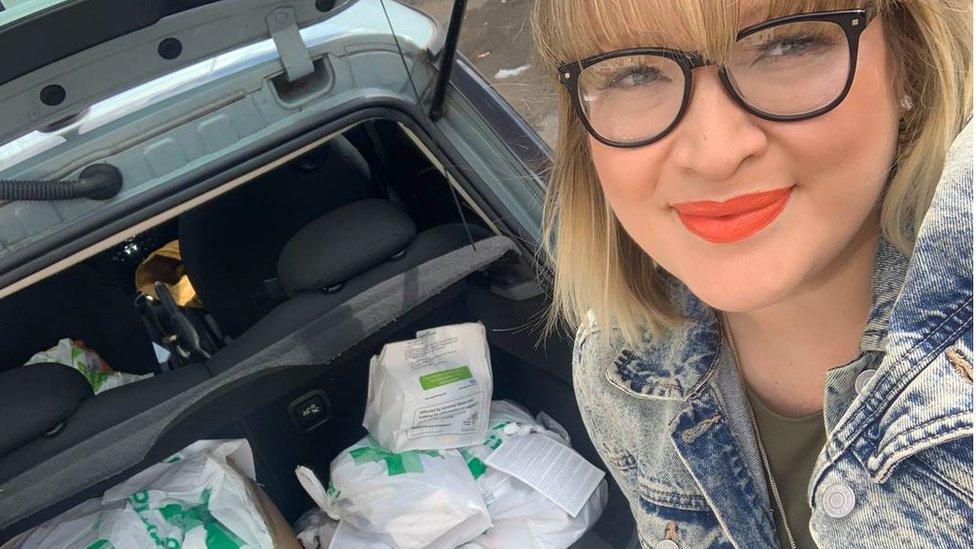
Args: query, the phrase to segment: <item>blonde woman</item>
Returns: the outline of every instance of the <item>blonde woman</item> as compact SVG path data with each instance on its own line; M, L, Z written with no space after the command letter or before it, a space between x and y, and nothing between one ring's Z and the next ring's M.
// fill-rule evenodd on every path
M545 217L555 273L553 314L578 326L573 377L585 424L608 469L629 499L642 545L657 548L694 547L972 547L972 132L964 127L972 109L972 3L958 0L538 0L533 20L539 46L558 83L562 121Z

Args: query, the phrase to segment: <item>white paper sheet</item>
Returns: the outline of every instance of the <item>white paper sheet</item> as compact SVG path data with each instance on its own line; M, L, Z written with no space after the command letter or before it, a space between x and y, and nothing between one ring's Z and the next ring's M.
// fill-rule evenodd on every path
M488 466L506 473L520 480L540 492L554 503L575 518L605 475L602 471L588 462L576 452L545 435L532 433L524 436L510 437L489 455L485 462Z

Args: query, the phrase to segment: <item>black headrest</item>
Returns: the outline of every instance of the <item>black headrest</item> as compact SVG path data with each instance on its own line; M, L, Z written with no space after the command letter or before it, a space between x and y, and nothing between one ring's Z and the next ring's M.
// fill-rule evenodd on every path
M383 197L385 192L374 180L368 163L353 144L343 137L337 137L293 162L181 215L179 222L179 234L182 259L197 294L223 331L233 337L238 336L269 312L279 301L267 294L266 281L277 277L277 261L286 242L301 228L330 211L359 200Z
M11 450L54 429L78 408L83 400L94 395L89 383L81 373L71 367L55 363L40 363L14 368L0 373L0 417L5 418L0 424L0 456Z
M279 281L288 294L306 290L326 288L337 285L393 256L406 248L416 235L416 226L408 214L388 200L371 199L359 201L337 209L310 223L291 238L281 252L277 266Z

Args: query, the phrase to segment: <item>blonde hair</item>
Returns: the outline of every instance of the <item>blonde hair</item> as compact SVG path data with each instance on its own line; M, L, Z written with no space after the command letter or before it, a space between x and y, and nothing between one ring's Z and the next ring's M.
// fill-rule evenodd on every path
M646 332L655 338L681 321L682 316L673 305L665 276L655 268L654 262L626 233L605 200L590 156L587 131L575 114L569 94L555 79L556 66L606 51L657 44L691 44L708 58L722 60L735 40L740 15L737 1L701 0L537 0L532 21L539 51L553 76L553 85L558 89L559 131L544 213L543 246L553 266L553 306L548 317L548 329L554 329L562 318L573 328L592 310L601 327L618 327L626 343L637 346ZM884 236L905 253L910 253L921 220L929 206L950 144L972 111L972 0L876 0L874 4L884 25L897 89L910 97L915 107L906 113L899 129L899 148L881 207L881 225ZM766 18L813 11L858 8L865 3L854 0L771 0L764 6ZM667 18L668 29L659 22Z

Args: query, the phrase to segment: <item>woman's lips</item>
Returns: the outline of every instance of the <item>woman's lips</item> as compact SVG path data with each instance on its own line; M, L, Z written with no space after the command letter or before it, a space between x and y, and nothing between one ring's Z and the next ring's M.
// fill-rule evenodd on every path
M774 221L783 210L790 197L793 186L780 189L740 196L724 202L705 201L680 203L673 205L685 227L690 231L707 241L721 244L735 242L749 237L761 230Z

